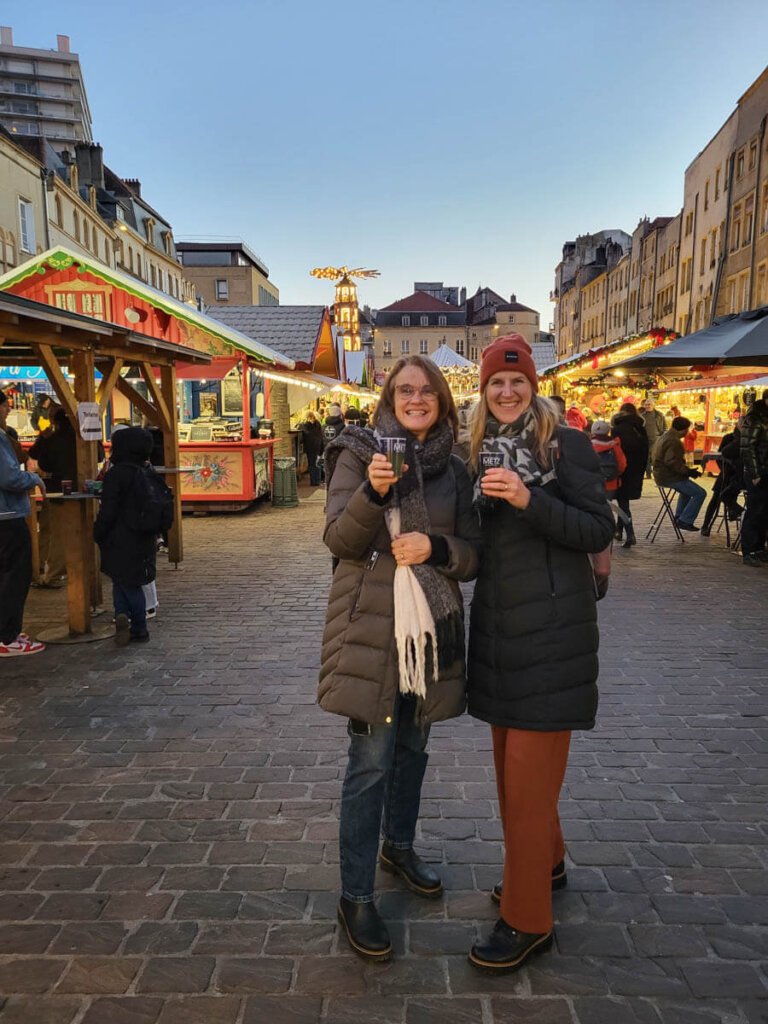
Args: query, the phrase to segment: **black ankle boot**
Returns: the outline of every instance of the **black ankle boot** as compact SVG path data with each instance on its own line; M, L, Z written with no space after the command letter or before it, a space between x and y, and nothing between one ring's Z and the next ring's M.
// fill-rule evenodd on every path
M637 542L633 527L629 526L627 529L625 542L622 546L626 548L636 545Z
M341 897L337 912L339 921L343 926L352 949L361 957L374 961L387 961L391 956L391 943L387 929L380 917L373 902L357 903Z
M412 848L406 849L396 849L389 842L385 841L382 845L380 860L380 865L384 871L400 876L413 891L427 898L437 898L441 896L443 891L441 879L434 869L422 861Z
M551 888L553 892L561 889L567 887L567 875L564 860L558 863L552 870L551 877ZM501 903L502 893L502 882L495 884L491 893L491 900L498 905Z
M553 932L537 934L518 931L499 918L488 938L473 946L469 954L469 961L476 967L497 973L507 973L519 969L530 956L544 951L551 947L553 940Z

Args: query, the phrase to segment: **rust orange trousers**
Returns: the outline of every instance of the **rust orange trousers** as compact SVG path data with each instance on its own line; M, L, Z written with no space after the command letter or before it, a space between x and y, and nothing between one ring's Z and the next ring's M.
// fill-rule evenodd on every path
M506 923L520 931L544 934L552 929L551 871L564 858L565 850L558 812L558 800L566 769L571 735L570 731L546 732L523 731L492 726L493 749L499 803L505 847L501 916Z

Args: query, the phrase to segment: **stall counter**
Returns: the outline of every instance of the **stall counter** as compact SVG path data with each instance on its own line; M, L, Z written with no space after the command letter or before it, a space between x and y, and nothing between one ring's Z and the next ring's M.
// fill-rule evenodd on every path
M220 508L224 505L234 508L244 508L260 497L270 492L273 473L273 448L279 439L256 439L236 442L179 442L179 468L191 470L181 475L181 500L189 511L205 505Z

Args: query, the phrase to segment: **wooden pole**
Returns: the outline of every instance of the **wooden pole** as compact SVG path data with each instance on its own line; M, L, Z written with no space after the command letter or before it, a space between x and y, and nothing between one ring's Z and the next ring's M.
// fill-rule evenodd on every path
M93 524L95 516L95 501L83 500L72 504L77 511L68 518L77 523L77 535L67 539L67 546L73 545L79 556L72 562L76 574L74 581L70 576L70 568L68 562L68 599L70 603L70 629L76 632L89 632L91 608L101 603L101 582L96 560L93 536ZM93 349L72 352L71 367L74 373L74 391L76 403L96 401L95 366ZM78 487L82 490L86 479L94 480L98 471L98 450L96 441L84 441L80 434L79 424L75 416Z
M168 416L168 429L163 431L164 449L164 461L167 468L177 469L180 465L178 438L178 418L176 396L176 382L175 367L170 365L160 367L160 390ZM165 478L174 495L174 521L168 533L168 560L177 565L183 558L182 517L181 497L182 485L181 473L169 473Z

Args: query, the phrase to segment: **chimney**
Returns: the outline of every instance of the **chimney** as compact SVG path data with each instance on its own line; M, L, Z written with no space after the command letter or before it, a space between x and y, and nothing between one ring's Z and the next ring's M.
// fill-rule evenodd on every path
M57 48L58 52L63 53L70 53L70 40L69 36L63 35L57 35Z
M515 303L517 302L516 294L512 293L510 299L510 303L514 304Z
M79 184L87 187L104 188L104 172L102 147L98 144L81 143L76 145L75 150Z
M10 27L2 26L0 29L0 45L7 46L13 46L13 29Z
M460 291L460 300L459 304L462 308L466 306L467 295L467 291L466 287L462 287Z
M124 183L136 198L141 198L141 182L137 179L132 179L124 178Z

